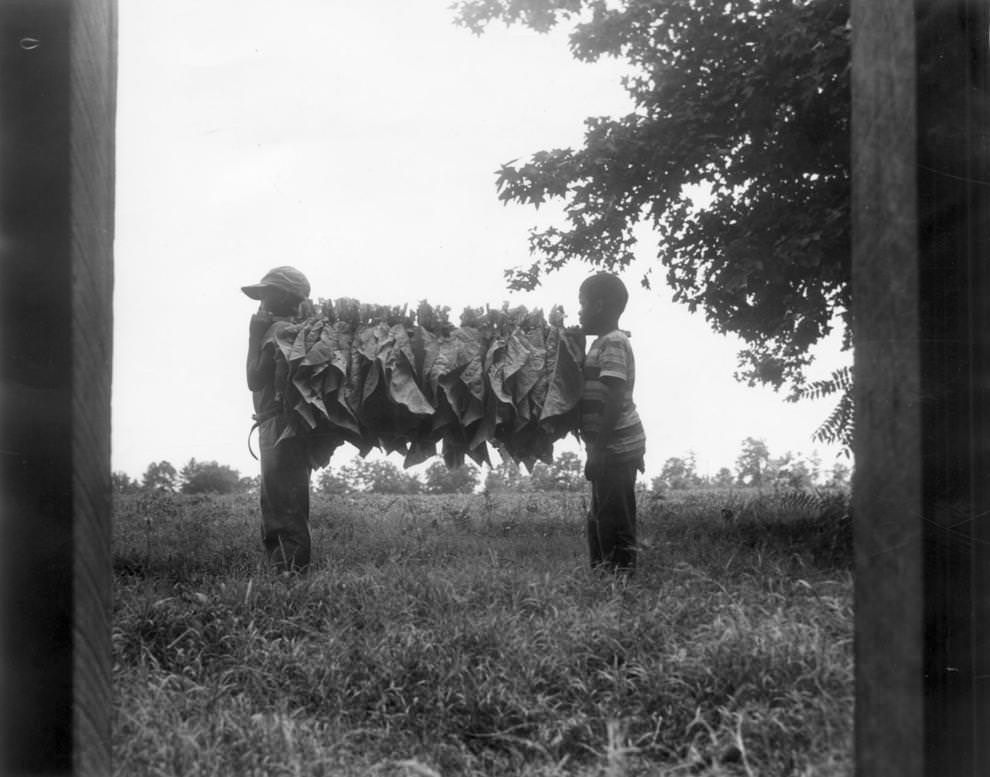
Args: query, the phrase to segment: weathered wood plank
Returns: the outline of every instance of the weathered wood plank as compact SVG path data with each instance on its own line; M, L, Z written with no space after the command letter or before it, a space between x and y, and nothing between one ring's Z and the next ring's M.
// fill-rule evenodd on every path
M74 555L73 772L76 777L99 777L110 773L111 711L112 707L111 642L112 576L110 546L110 419L112 330L116 77L116 5L114 0L89 0L72 5L70 25L70 243L72 272L73 418L73 523Z
M990 589L986 588L988 557L987 533L990 429L986 415L990 402L990 331L987 327L990 288L986 267L990 261L990 82L990 5L982 0L919 0L916 5L919 237L922 258L920 310L924 447L922 451L925 583L925 743L928 775L990 774L984 743L990 730L986 708L987 678L980 679L978 665L990 652L986 629L990 616ZM981 687L984 700L982 716L978 707Z
M856 473L855 490L857 673L856 756L859 775L969 775L990 773L987 741L990 730L990 541L990 219L990 6L982 0L857 0L853 5L853 293L856 336Z
M0 293L3 412L2 511L0 639L2 643L2 729L0 733L0 774L67 774L71 765L72 640L71 407L71 368L68 227L68 94L69 88L66 3L34 3L23 1L6 3L0 16L0 235Z
M0 518L3 540L0 551L0 775L109 775L110 683L109 442L115 72L115 3L111 0L7 0L0 9L0 311L0 440Z
M922 665L923 661L922 604L920 365L918 338L918 264L915 150L916 141L914 20L912 5L894 0L860 0L853 4L852 120L853 176L853 314L855 330L855 475L853 500L855 549L856 677L857 696L855 736L858 773L866 777L895 774L916 777L923 773Z

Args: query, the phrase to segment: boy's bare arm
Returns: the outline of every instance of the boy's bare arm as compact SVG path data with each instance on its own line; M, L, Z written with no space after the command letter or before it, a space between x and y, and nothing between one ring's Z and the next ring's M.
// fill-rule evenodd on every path
M604 464L605 451L612 438L622 410L624 381L615 377L608 376L600 378L605 390L604 405L598 434L588 449L588 458L586 469L589 475L599 472Z

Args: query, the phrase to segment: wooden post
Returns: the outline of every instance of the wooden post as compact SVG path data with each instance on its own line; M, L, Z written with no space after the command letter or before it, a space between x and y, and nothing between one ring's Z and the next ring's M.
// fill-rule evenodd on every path
M930 775L990 774L988 696L990 692L990 576L990 271L990 5L984 0L918 1L916 11L918 125L919 241L922 259L920 308L923 409L922 497L925 597L925 743Z
M110 409L112 361L112 316L115 171L116 63L117 23L116 0L73 1L70 22L70 248L72 275L72 459L74 567L73 654L73 772L76 777L96 777L110 773L112 689L111 624L112 598L110 462Z
M856 761L860 777L888 774L921 777L923 761L922 670L922 608L920 366L918 347L918 249L914 150L916 143L913 8L897 0L857 0L852 6L853 309L855 333L855 449L854 503L856 650Z
M0 775L105 775L110 773L110 504L109 474L116 21L115 0L7 0L0 9L0 354L0 441L0 517L3 541L0 558Z
M856 761L859 775L940 776L990 774L990 454L990 73L988 69L989 5L979 0L854 0L853 9L853 205L856 426L855 532L856 550Z

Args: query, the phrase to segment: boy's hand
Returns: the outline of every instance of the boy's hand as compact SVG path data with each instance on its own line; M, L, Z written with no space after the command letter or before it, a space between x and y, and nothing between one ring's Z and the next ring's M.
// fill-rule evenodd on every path
M574 326L563 329L563 335L574 343L583 351L586 343L586 334L581 326Z
M249 327L249 334L252 339L259 339L266 333L272 322L272 316L267 312L260 309L258 312L252 315Z

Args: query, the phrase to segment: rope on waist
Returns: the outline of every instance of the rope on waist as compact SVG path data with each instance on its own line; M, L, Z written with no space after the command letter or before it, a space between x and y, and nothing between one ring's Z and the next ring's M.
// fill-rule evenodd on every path
M259 428L261 424L280 414L278 410L271 410L265 413L255 414L252 416L254 423L249 431L247 442L249 452L255 460L259 460L259 458L252 449L251 442L251 438L254 431Z

